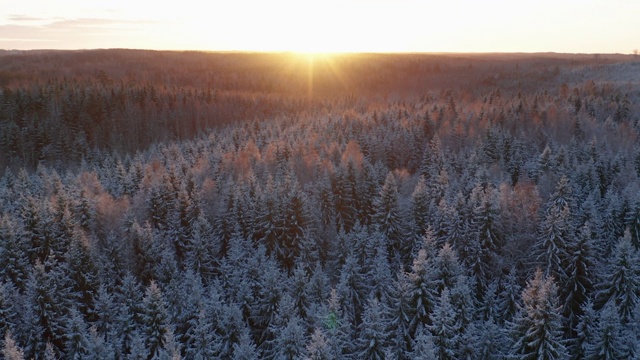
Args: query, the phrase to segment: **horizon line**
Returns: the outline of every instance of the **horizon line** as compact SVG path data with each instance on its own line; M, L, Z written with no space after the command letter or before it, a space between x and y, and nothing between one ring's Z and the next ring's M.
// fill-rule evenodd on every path
M537 54L558 55L605 55L628 56L638 56L638 54L630 53L601 53L544 51L438 51L316 51L279 50L221 49L217 50L193 49L164 49L142 48L112 47L104 48L85 48L67 49L45 48L21 49L0 48L0 52L40 52L44 51L59 52L70 52L116 50L162 52L188 52L211 53L225 53L266 54L288 54L311 55L348 55L363 54L416 55L450 55L448 54L461 55L465 54L474 55L497 55L501 54L518 55L533 55Z

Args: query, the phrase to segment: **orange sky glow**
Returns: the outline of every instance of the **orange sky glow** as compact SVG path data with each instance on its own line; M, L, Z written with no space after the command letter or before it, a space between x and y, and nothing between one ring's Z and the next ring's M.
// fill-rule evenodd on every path
M124 0L101 1L87 0L33 1L0 0L0 49L69 49L122 48L229 51L367 52L545 52L590 53L629 53L640 47L640 0L530 0L510 1L496 0L474 1L461 0L435 1L413 0L262 0L153 2Z

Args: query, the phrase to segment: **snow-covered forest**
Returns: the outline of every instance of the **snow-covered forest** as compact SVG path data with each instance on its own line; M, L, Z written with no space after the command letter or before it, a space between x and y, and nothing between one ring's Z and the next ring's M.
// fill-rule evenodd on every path
M630 359L640 357L640 61L634 57L548 54L510 55L341 55L326 58L289 54L221 54L110 50L67 52L0 52L0 349L4 359Z

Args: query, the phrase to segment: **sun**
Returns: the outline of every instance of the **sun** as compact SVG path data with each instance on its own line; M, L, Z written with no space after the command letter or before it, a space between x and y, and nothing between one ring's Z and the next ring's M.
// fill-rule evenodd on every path
M322 54L352 52L353 50L353 42L350 36L345 36L345 33L340 34L329 26L324 26L312 23L305 28L292 33L284 46L289 48L287 50L305 54L314 54L318 55Z
M202 44L202 48L211 49L215 48L242 51L293 52L312 54L331 53L392 52L410 48L415 40L410 34L418 33L416 28L425 26L422 18L415 18L421 11L405 11L397 13L403 7L395 3L388 4L378 0L329 0L321 1L277 0L259 2L253 1L226 2L225 7L204 8L184 20L185 32L177 35L187 43ZM242 14L242 21L237 21L237 14ZM247 11L246 6L251 7L251 11ZM434 23L431 19L428 24Z

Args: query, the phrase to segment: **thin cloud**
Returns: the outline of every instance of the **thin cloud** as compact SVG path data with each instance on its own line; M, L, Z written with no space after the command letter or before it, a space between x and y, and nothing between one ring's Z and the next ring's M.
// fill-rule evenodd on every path
M124 25L128 26L156 24L161 24L161 22L148 20L128 20L105 18L78 18L74 19L57 19L45 25L47 28L58 29L67 29L90 28L111 28L115 26L120 26Z
M46 21L49 19L45 18L35 17L25 15L13 14L8 16L8 20L14 22L35 22Z
M59 42L63 39L56 39L56 35L40 26L12 25L0 25L0 48L3 48L2 43L12 44L21 43L27 43L31 44L40 43L50 43Z
M58 40L39 38L1 38L0 36L0 41L7 42L54 42Z
M21 20L6 24L0 24L0 49L5 48L79 48L116 47L131 41L139 36L143 37L150 33L149 29L159 26L166 26L167 22L144 20L126 20L114 18L65 18L55 17L30 21L25 20L26 16L16 15L11 17Z

